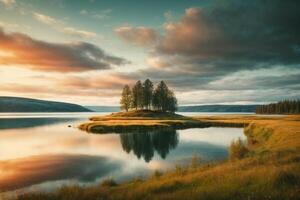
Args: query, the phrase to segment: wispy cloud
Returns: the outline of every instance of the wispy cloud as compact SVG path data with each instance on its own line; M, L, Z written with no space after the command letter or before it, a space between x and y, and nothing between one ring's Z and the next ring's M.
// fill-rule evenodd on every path
M111 13L112 13L112 9L108 9L97 11L89 11L84 9L80 11L80 15L86 16L96 19L104 19L109 18Z
M50 26L52 28L56 30L57 31L74 36L80 37L83 38L87 38L96 37L97 35L96 33L84 30L82 30L72 27L68 26L62 21L46 15L40 13L34 12L33 14L34 18L40 22Z
M145 27L138 27L126 26L122 26L115 29L114 30L115 33L123 39L125 40L141 46L147 46L155 44L158 38L158 36L157 34L153 29Z

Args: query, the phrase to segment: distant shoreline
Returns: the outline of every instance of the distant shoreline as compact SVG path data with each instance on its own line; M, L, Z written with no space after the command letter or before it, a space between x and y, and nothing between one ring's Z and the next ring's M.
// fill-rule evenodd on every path
M93 112L90 110L80 105L69 103L62 102L50 101L36 99L17 97L13 97L1 96L0 99L0 113L9 112L21 112L25 113L28 112L34 112L38 113L49 112Z

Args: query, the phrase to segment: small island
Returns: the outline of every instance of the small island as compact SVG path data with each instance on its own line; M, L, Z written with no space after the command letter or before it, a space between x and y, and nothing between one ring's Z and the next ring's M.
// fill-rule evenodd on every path
M138 130L168 129L180 129L198 127L205 127L209 126L209 123L198 120L191 117L187 117L174 113L177 109L177 99L174 93L167 85L164 81L159 82L159 83L154 90L153 82L147 79L143 83L139 80L131 89L129 85L124 86L120 102L120 107L124 112L113 113L106 116L97 116L91 117L89 122L83 123L78 127L82 130L93 133L109 133L114 132L119 133L130 132Z

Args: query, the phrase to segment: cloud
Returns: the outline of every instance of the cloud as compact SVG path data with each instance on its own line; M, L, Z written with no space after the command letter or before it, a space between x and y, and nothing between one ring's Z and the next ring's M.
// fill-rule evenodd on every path
M38 13L34 12L36 13L33 13L33 14L35 18L36 19L41 22L45 24L53 26L61 25L64 23L61 21L59 21L51 17Z
M63 85L64 87L68 87L71 89L87 89L85 88L92 89L115 89L119 90L126 84L131 84L136 81L126 76L122 76L121 74L114 73L116 74L106 74L105 76L96 74L91 77L88 79L84 76L70 76L63 79L59 82L57 83Z
M137 45L144 46L153 45L151 44L155 43L158 38L157 34L153 29L144 27L138 27L126 26L122 26L115 29L114 30L115 33L123 39L127 41L131 42Z
M124 39L133 43L143 43L141 41L147 41L148 47L150 43L156 47L149 56L166 56L174 61L171 66L176 66L179 58L181 62L185 60L185 65L193 65L196 72L208 66L212 70L216 71L220 70L233 72L245 69L253 69L271 67L275 65L286 65L290 67L294 67L300 63L300 39L298 36L300 33L300 23L299 19L300 7L300 2L296 2L291 0L285 1L276 0L272 1L255 0L241 2L236 0L216 1L213 5L203 8L199 8L193 7L186 10L182 18L176 22L167 22L164 26L164 32L160 35L152 29L144 27L159 39L144 39L143 34L138 31L138 28L131 27L127 27L116 29L119 36ZM176 59L172 58L174 55Z
M0 2L7 6L10 6L16 3L15 0L0 0Z
M143 27L153 31L156 39L148 40L147 45L142 45L148 49L148 57L146 61L149 67L129 75L133 78L149 77L154 80L165 80L178 91L185 93L195 91L200 95L206 91L216 92L224 95L224 100L235 101L242 98L237 91L244 95L243 101L247 98L260 101L264 99L275 100L281 100L284 96L293 98L299 96L299 92L296 92L300 84L296 77L300 72L300 20L300 2L296 1L264 0L243 1L233 0L214 0L211 5L202 8L194 7L186 9L182 17L176 21L167 16L166 22L163 26L163 31L159 32L149 27ZM125 28L123 32L117 33L118 36L134 44L138 42L137 38L144 37L133 27ZM269 90L268 95L250 97L255 90L259 93L263 92L258 90ZM246 76L234 77L235 73L244 73L249 74L253 72L254 76L250 78ZM206 103L201 101L217 102L211 98L198 99L198 103ZM180 98L185 102L195 103L187 98ZM287 71L294 71L294 75L287 75ZM286 89L293 93L288 96ZM261 78L258 73L266 73ZM196 95L188 97L196 100ZM273 98L270 94L279 94ZM272 73L278 69L278 74ZM129 37L124 37L129 33Z
M119 66L128 63L128 61L119 57L109 55L100 48L90 43L85 42L67 43L52 43L34 39L25 34L17 33L5 33L3 29L0 26L0 51L7 52L7 55L1 55L0 64L5 65L15 65L36 70L66 72L83 71L101 69L109 69L114 65Z
M54 96L58 97L67 96L73 98L79 96L89 99L90 97L99 99L100 98L106 98L115 97L119 99L120 92L125 84L133 84L136 80L124 75L117 73L109 73L101 72L97 73L95 72L91 77L91 73L81 73L76 75L72 74L54 74L47 74L43 76L32 76L24 78L19 76L17 80L2 82L1 85L1 94L0 95L7 94L15 95L18 94L22 96L38 96L36 95L45 96Z
M149 57L146 61L149 66L159 69L161 69L169 67L172 64L170 63L166 60L164 58L158 57Z
M90 37L94 37L98 35L96 33L82 30L78 30L72 27L66 27L61 31L67 34L76 36L89 38Z
M86 16L96 19L103 19L111 17L109 16L112 12L112 9L106 9L102 10L95 12L97 11L88 11L84 9L80 11L80 15Z
M174 18L174 13L173 15L172 11L168 10L170 11L166 11L164 14L164 18L165 16L166 21L172 21Z
M275 89L271 89L265 90L267 89L260 90L259 88L254 90L221 90L223 91L217 90L207 90L189 91L182 93L179 97L179 102L184 102L184 104L244 104L263 103L276 102L287 98L290 99L295 99L299 98L300 94L299 90L284 90L286 91Z
M197 55L203 57L209 57L211 53L205 51L200 53L198 52L199 48L207 49L207 46L203 46L208 44L214 40L219 40L218 37L222 37L217 28L212 26L205 22L203 15L203 10L196 8L191 8L187 9L184 16L179 22L175 23L172 22L165 24L164 28L165 30L165 34L162 39L157 48L160 51L167 54L191 55Z
M88 31L78 29L71 27L66 26L63 21L58 20L46 15L44 15L40 13L34 12L33 14L34 18L40 22L50 26L51 27L57 31L70 35L75 36L82 38L87 38L96 37L97 35L96 33Z
M290 65L295 64L299 64L300 60L299 52L295 51L295 47L299 46L300 40L297 36L300 32L298 19L300 11L299 5L294 5L295 1L284 1L265 1L266 3L259 0L248 2L239 3L238 1L231 0L216 4L209 9L193 8L187 9L185 14L179 22L173 23L167 23L165 26L165 33L161 41L156 48L157 53L169 55L179 55L192 59L201 69L201 64L211 64L220 67L228 68L232 67L237 70L240 68L261 68L268 65L283 64Z
M25 29L30 29L30 27L26 25L22 24L22 25L15 23L9 23L1 21L0 22L0 27L4 27L9 30L22 29L20 28Z

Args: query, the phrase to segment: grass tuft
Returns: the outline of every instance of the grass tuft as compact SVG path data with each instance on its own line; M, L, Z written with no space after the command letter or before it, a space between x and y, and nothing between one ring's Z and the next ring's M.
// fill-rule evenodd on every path
M106 178L108 179L104 179L101 184L101 186L106 187L110 187L117 186L118 185L116 181L112 178Z
M231 142L229 149L229 159L232 161L238 160L243 158L247 155L249 151L247 147L246 148L246 143L239 138L236 140Z

